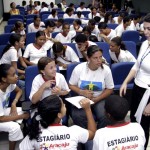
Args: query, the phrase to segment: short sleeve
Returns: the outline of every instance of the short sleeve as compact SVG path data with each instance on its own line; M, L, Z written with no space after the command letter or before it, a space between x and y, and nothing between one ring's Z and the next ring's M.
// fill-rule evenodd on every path
M29 58L30 57L30 53L31 45L32 44L27 45L26 49L25 49L23 57L25 58Z

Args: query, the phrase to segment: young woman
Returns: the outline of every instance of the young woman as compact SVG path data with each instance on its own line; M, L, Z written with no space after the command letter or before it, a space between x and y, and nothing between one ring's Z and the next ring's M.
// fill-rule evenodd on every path
M64 45L63 44L59 42L55 42L52 47L52 51L53 50L51 54L51 57L55 59L57 64L60 66L64 67L62 68L67 68L67 65L71 63L78 62L79 62L79 58L78 57L74 51L70 46Z
M15 33L25 36L24 26L23 22L19 21L17 21L14 26L14 28L13 28L11 33Z
M35 149L33 150L46 149L58 149L73 150L77 150L78 143L86 143L88 139L89 140L93 138L96 128L95 122L92 115L90 106L89 101L88 99L84 99L80 101L80 104L85 111L87 117L88 123L88 130L82 128L78 126L74 125L70 127L63 126L60 122L63 117L64 117L66 113L66 109L64 103L63 105L63 101L56 95L52 95L47 97L41 101L40 102L38 106L38 113L35 114L31 121L31 125L29 133L29 135L25 137L25 139L21 142L19 146L20 150ZM38 127L42 126L42 128ZM50 139L48 140L45 139Z
M133 67L130 71L128 75L124 81L120 89L120 94L122 97L125 93L126 94L127 85L134 77L134 83L135 83L133 88L132 91L131 111L130 116L132 122L136 122L140 123L144 130L146 139L145 149L146 149L148 144L149 139L149 135L150 117L150 96L149 98L150 73L149 63L150 57L150 48L149 44L150 40L150 14L147 14L143 20L144 28L144 33L147 39L147 40L143 42L141 48L140 47L140 52L134 66Z
M51 13L48 17L48 19L58 19L57 13L58 14L56 9L52 9Z
M47 42L46 39L45 32L41 31L38 31L36 34L36 38L35 43L28 44L26 48L24 53L23 58L27 65L33 65L37 64L39 59L42 57L46 57L47 55L47 50L48 50L52 47L53 43L50 41L48 40ZM28 59L29 57L29 61Z
M57 34L55 38L56 40L62 43L71 43L73 38L76 36L76 32L74 31L70 31L70 25L68 23L64 23L62 27L62 32Z
M112 76L111 71L109 67L102 63L102 50L96 45L92 45L87 48L87 57L88 61L80 64L76 66L72 73L71 77L69 81L69 85L70 89L79 95L81 95L90 99L94 102L92 109L93 114L95 115L98 123L97 126L99 128L105 127L108 123L108 121L106 117L105 118L105 113L104 108L105 100L113 91L114 85ZM72 118L75 124L76 124L82 127L87 128L87 120L84 111L75 107L72 107Z
M79 19L77 19L73 21L73 25L70 26L70 31L82 32L83 27L82 29L81 24L81 20Z
M42 57L38 62L39 75L36 76L33 81L30 96L30 98L33 104L35 104L44 98L50 95L55 94L53 95L58 95L63 96L68 94L70 90L63 75L59 73L56 73L56 65L54 60L50 58L46 57Z
M107 23L115 23L115 20L114 22L113 17L111 13L110 12L106 12L106 13L104 17L104 18L101 19L101 23L102 22L104 21L107 25ZM103 19L104 19L104 20L103 21Z
M44 30L43 27L44 26L45 26L44 22L41 22L41 20L40 15L39 17L38 15L34 17L33 23L29 24L28 27L28 33L35 32L39 31Z
M74 13L73 15L74 11L72 8L68 7L66 10L64 15L63 16L64 20L66 18L74 18Z
M27 67L26 63L23 60L22 55L21 48L24 48L25 40L24 42L24 37L19 34L13 34L10 36L9 43L6 47L5 47L1 56L0 63L1 64L11 64L16 70L16 72L17 70L19 74L25 74L25 71L24 70L20 70L17 66L18 60L20 61L21 67L22 65L25 69Z
M74 19L84 19L86 17L81 13L83 12L79 11L74 15Z
M20 13L19 9L16 9L16 5L13 1L12 3L10 3L11 10L10 11L10 15L19 15Z
M110 56L114 63L123 62L135 62L136 60L134 56L127 50L126 50L125 46L120 37L116 37L112 39L110 43L110 48L109 52Z
M22 119L28 119L29 115L30 114L24 113L23 113L21 108L16 107L16 105L18 101L22 94L22 93L21 89L17 86L16 87L17 80L18 82L18 77L17 77L15 68L9 64L1 64L0 67L0 133L1 131L6 132L8 132L9 140L9 150L15 150L16 141L18 141L22 139L23 137L22 130L21 132L20 126L16 121ZM11 105L11 107L8 107L10 98L10 95L13 90L16 94L16 95Z
M88 14L88 18L90 19L94 19L94 17L99 16L100 18L100 15L97 11L96 7L91 7L91 13Z

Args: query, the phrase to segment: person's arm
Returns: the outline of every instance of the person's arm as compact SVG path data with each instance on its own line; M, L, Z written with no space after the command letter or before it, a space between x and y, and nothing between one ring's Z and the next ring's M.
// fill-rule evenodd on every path
M22 67L27 68L27 66L23 58L24 57L19 57L20 62L21 66L24 66Z
M88 140L92 140L95 134L96 130L96 124L94 119L93 116L90 105L90 101L87 99L82 99L80 102L81 107L85 110L86 116L87 116L88 128L87 128L89 133L89 137Z
M17 62L16 61L12 61L11 64L15 69L15 71L16 69L18 73L21 74L25 74L25 71L21 70L17 68Z
M35 65L34 63L30 62L27 58L23 57L24 62L28 65L30 66Z
M14 91L16 94L16 95L11 105L10 115L17 115L17 109L16 105L22 94L22 90L17 86L16 87L14 90Z
M134 77L136 73L136 70L132 69L131 69L128 75L121 86L120 91L120 95L121 97L126 94L127 85Z

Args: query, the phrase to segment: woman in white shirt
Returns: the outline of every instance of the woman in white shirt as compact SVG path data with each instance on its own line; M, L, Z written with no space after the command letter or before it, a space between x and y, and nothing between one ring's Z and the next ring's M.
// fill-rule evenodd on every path
M144 24L144 33L147 39L147 40L143 42L141 48L140 47L140 52L136 61L133 67L130 71L128 75L124 81L120 89L120 94L122 97L125 93L126 94L127 85L134 77L134 84L135 82L132 92L132 98L130 110L131 110L130 117L130 118L132 122L136 122L136 121L141 124L141 125L144 130L146 139L145 150L147 146L149 140L149 136L150 116L150 97L149 93L150 77L150 69L149 65L150 57L150 44L149 46L150 38L150 14L147 14L143 20L144 21L143 26Z
M83 28L81 26L81 20L77 19L73 21L73 25L70 26L70 31L82 32Z
M47 42L46 39L45 32L41 31L38 31L36 34L36 36L35 43L28 44L26 48L23 56L24 60L26 63L26 64L30 66L30 65L34 65L38 63L38 60L42 57L46 57L47 55L47 49L48 51L51 47L53 43L50 41L48 40Z
M66 10L65 14L63 16L64 20L66 18L74 18L74 13L73 15L74 11L72 8L68 7Z
M52 54L51 52L51 57L55 59L58 65L64 67L62 68L67 68L67 65L71 63L78 62L79 62L79 58L75 52L70 46L64 45L63 44L59 42L55 42L52 47L52 52L51 50Z
M114 63L123 62L135 62L136 60L134 56L127 50L126 50L125 46L120 37L116 37L112 39L111 40L110 44L110 48L109 52L110 56Z
M88 14L88 18L91 19L92 19L96 16L99 16L100 18L100 15L97 11L96 7L91 7L91 13Z
M58 19L57 13L58 15L58 13L56 9L52 9L52 11L50 15L49 14L48 19Z

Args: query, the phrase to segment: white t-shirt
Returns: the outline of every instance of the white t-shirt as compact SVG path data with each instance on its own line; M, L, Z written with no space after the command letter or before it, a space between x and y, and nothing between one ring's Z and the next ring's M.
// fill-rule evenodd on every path
M113 89L114 87L114 85L111 71L109 67L104 64L103 63L103 68L99 67L98 69L94 71L90 70L88 66L87 65L87 61L76 66L72 73L71 77L69 81L69 84L78 86L81 89L86 90L84 89L91 90L94 92L93 96L95 97L100 95L106 88L109 89Z
M48 19L58 19L58 16L53 17L53 15L51 13L48 17Z
M70 25L70 31L77 31L75 30L73 25ZM81 31L84 29L80 26L78 30Z
M62 43L71 43L71 39L76 36L76 32L74 31L69 31L67 36L63 36L62 33L58 33L55 38L56 40Z
M85 8L81 9L83 8L79 7L76 9L76 12L79 11L83 12L81 11L87 11L87 9Z
M99 13L95 13L97 14L92 16L92 13L89 13L88 16L89 19L92 19L97 16L100 17L100 14Z
M34 23L29 24L28 27L28 33L40 31L43 31L45 29L41 26L45 26L44 22L40 22L40 24L39 28L35 28Z
M67 46L65 53L65 57L62 56L57 58L57 61L61 62L65 64L69 64L73 62L79 62L79 58L73 49L69 46ZM51 51L51 57L54 58L53 49Z
M76 13L74 16L75 19L79 19L83 18L81 19L85 18L83 14L82 13L80 18L79 18Z
M29 61L35 64L37 64L40 58L42 57L46 57L47 55L47 50L48 50L52 47L53 43L52 42L48 40L43 46L39 49L36 48L33 43L27 45L27 46L24 53L23 57L25 58L29 58Z
M118 25L115 29L116 33L116 37L117 36L121 37L122 35L122 34L125 30L123 26L123 24Z
M44 7L40 9L40 12L48 11L48 7Z
M29 140L29 136L26 136L24 140L21 142L19 146L20 150L40 150L40 148L43 149L44 147L46 148L58 150L77 150L78 143L86 143L88 139L89 135L88 130L82 128L78 126L75 125L70 127L62 126L50 126L46 129L42 129L42 132L38 140Z
M62 26L58 27L55 27L54 31L52 32L61 32L62 30Z
M125 150L129 149L144 150L145 138L144 132L140 124L136 123L127 123L122 125L113 127L114 126L110 126L97 130L95 136L93 140L93 150Z
M32 83L32 86L29 98L30 98L31 101L33 96L36 92L37 92L42 85L44 82L45 84L45 82L41 74L37 75L34 79ZM63 75L59 73L56 73L56 78L55 76L56 80L56 86L57 86L62 90L67 91L69 92L70 90L66 81ZM47 88L49 89L45 89L42 95L41 100L50 95L51 95L51 88Z
M135 25L133 20L132 19L130 26L129 25L127 29L129 30L133 30L136 31L140 30L140 26L138 22L136 25Z
M25 35L26 34L24 30L22 30L22 32L21 30L19 34L21 35ZM13 33L17 33L14 31L10 32Z
M19 49L18 53L14 46L13 46L11 47L10 48L7 52L4 53L0 61L0 64L11 64L13 62L17 62L19 57L23 56L22 55L21 49Z
M111 50L109 50L109 52L111 59L115 62L135 62L136 60L134 56L127 50L121 50L120 48L120 53L117 59L115 52L111 52Z
M136 70L135 82L136 84L137 85L144 88L148 86L146 85L150 85L150 69L149 65L150 55L150 47L148 43L148 40L147 40L145 41L144 41L140 49L140 52L138 56L137 60L132 69ZM142 60L144 61L141 61Z
M0 116L4 116L5 114L5 110L8 108L10 95L12 91L16 88L16 84L10 84L7 88L5 92L4 93L1 89L0 92Z
M119 24L118 19L118 17L114 17L113 19L115 24ZM123 20L122 20L120 24L124 23L123 22Z
M73 13L70 17L69 15L65 13L63 16L64 20L66 18L74 18L74 14Z
M79 58L83 58L83 56L81 52L80 53L80 49L79 49L77 44L75 44L76 48ZM95 43L90 41L86 41L88 42L88 47L92 45L98 45Z

